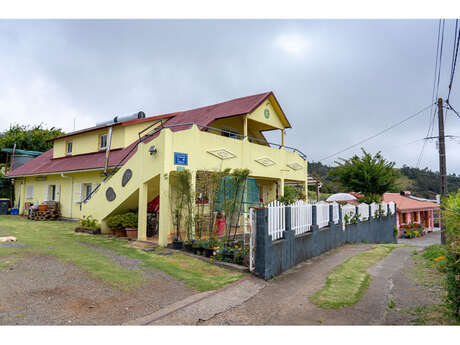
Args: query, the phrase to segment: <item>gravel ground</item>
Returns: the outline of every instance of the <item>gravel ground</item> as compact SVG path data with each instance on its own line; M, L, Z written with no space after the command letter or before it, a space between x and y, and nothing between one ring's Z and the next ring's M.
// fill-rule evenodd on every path
M81 241L80 243L81 243L107 256L112 260L121 266L129 270L136 270L140 268L138 267L144 264L141 260L131 258L124 255L120 255L116 253L109 249L100 247L91 243Z
M108 286L102 282L93 278L72 264L61 262L51 257L43 255L35 255L23 258L0 270L0 325L119 325L129 320L141 317L158 310L176 301L192 295L196 292L183 286L183 283L159 271L145 273L148 278L147 282L139 288L124 291ZM106 252L109 256L114 255L115 261L131 269L139 266L139 261ZM0 263L9 259L2 258Z

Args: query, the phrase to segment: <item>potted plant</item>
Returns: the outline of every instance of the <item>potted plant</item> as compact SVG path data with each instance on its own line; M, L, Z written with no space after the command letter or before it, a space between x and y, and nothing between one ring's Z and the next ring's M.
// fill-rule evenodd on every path
M100 226L96 220L90 215L87 217L83 216L83 218L81 218L79 222L80 226L75 228L75 232L81 232L93 234L100 234L101 232Z
M129 212L122 215L122 219L121 224L123 228L124 228L126 232L126 236L130 239L137 239L138 235L138 231L137 227L138 223L138 215L133 212Z
M107 224L112 231L115 235L117 237L126 237L126 232L123 227L122 222L123 219L121 215L114 215L110 217L109 217L107 221Z
M196 243L196 240L188 240L184 242L184 247L185 251L189 252L193 252L193 246L195 241Z

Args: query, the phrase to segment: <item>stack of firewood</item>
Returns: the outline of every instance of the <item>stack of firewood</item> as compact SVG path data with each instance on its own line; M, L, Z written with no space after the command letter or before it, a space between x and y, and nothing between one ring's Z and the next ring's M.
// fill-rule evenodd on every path
M47 210L34 209L30 209L29 211L28 218L32 220L55 220L59 218L60 216L60 211L57 203L55 202L46 202L47 206Z

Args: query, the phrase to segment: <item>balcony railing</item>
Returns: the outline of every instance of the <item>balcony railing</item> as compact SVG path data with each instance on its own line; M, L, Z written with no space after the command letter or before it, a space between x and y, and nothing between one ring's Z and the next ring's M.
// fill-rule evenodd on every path
M188 127L183 129L189 129L195 124L201 131L205 131L212 134L213 133L208 131L215 131L222 134L228 134L228 138L239 140L243 140L248 137L248 141L254 143L259 142L270 147L279 149L283 148L290 152L297 152L302 159L306 161L307 159L306 155L298 149L291 147L269 142L265 140L255 138L213 127L192 123L185 123L169 125L164 125L162 121L161 124L155 123L138 132L138 140L134 143L130 149L110 171L106 175L102 183L104 183L122 166L124 162L138 146L141 143L167 128ZM101 183L79 204L81 209L81 204L85 203L99 190ZM148 132L152 127L156 127L149 132ZM144 136L143 134L147 132Z

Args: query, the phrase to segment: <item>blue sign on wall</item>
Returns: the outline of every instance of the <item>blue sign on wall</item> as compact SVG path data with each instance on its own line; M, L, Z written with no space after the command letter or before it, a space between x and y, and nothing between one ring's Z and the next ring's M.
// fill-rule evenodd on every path
M187 166L188 164L188 154L186 153L182 153L174 152L174 164L177 165L182 165Z

